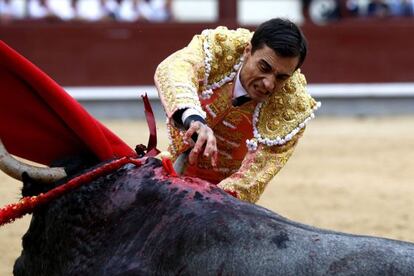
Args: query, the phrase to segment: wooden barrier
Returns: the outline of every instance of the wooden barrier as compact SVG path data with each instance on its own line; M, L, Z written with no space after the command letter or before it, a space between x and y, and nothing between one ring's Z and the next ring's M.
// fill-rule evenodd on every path
M94 23L72 22L19 21L6 25L0 25L0 38L32 61L61 84L66 86L145 85L153 85L153 73L158 63L174 51L183 47L189 42L192 36L205 28L213 28L221 23L198 24L170 23L153 24L149 23L114 23L106 22ZM324 26L319 26L308 24L302 27L309 41L309 54L303 69L310 83L358 83L393 82L414 82L414 72L411 68L414 63L414 38L409 34L414 34L414 19L387 19L379 20L348 19Z

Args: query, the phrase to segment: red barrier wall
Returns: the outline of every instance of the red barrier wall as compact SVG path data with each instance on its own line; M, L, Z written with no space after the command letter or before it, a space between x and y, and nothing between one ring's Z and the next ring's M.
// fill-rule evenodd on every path
M161 24L139 23L95 23L22 21L0 26L0 38L31 60L61 84L67 86L116 85L151 85L154 70L160 61L171 53L187 44L193 35L205 28L212 28L221 24L189 24L169 23ZM390 82L414 82L414 71L412 67L414 63L414 19L387 19L383 20L346 20L324 26L306 25L302 27L309 41L310 48L308 58L303 68L310 83Z
M377 19L347 20L321 27L308 25L304 27L304 31L309 41L310 49L308 58L303 69L306 73L310 82L323 83L379 82L414 82L414 61L414 18L412 19Z

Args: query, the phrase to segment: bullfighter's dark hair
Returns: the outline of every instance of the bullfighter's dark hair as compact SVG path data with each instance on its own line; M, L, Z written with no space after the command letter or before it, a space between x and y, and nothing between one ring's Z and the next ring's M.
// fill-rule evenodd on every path
M307 41L304 35L297 25L286 19L275 18L265 22L258 26L251 40L252 48L252 55L256 50L260 49L265 45L269 47L278 55L282 57L299 57L299 61L296 69L302 65L307 55Z

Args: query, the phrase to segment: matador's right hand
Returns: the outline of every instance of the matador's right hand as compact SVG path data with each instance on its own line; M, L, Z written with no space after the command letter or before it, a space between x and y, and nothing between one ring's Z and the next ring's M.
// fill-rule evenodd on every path
M197 139L194 146L189 155L189 164L193 165L197 164L197 161L200 153L203 153L204 157L211 158L211 163L213 167L217 167L217 157L218 153L216 141L216 138L212 129L207 125L199 121L192 121L189 128L186 132L184 136L184 141L190 143L194 143L191 137L195 134L197 134Z

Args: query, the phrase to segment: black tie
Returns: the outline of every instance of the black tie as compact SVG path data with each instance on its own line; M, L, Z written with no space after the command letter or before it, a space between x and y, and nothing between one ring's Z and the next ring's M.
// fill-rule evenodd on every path
M232 100L232 105L236 107L236 106L240 106L247 102L251 100L251 98L246 95L242 95L244 96L240 96Z

